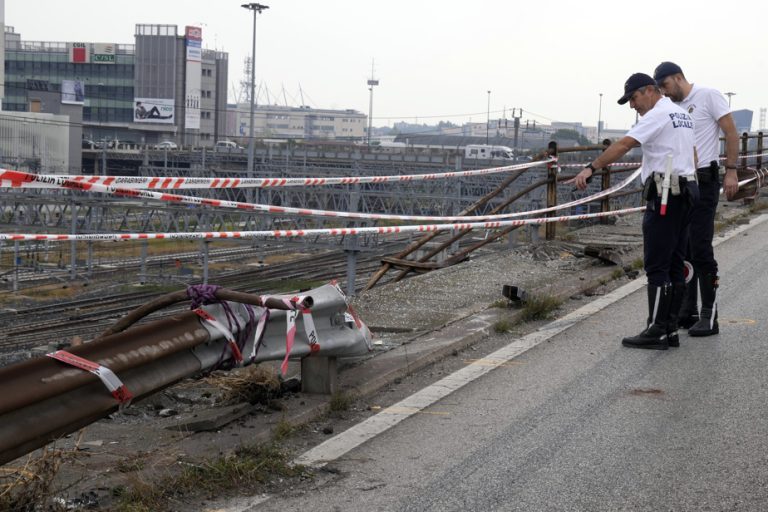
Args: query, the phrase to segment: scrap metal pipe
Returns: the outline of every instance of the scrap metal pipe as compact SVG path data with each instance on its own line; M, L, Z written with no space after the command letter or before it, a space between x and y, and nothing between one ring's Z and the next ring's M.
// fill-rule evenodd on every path
M96 380L88 384L7 413L0 416L0 465L5 464L67 434L72 433L118 410L118 405L114 398L106 392L102 383ZM120 374L121 379L134 395L136 400L154 393L202 370L201 362L191 352L186 351L153 361L146 365L126 371Z
M259 361L317 356L358 356L371 350L370 330L349 310L342 291L333 285L326 285L301 295L314 303L312 310L293 311L289 317L285 311L275 310L271 316L266 310L252 312L245 304L229 302L202 306L203 318L195 312L186 312L135 327L70 349L69 353L111 370L135 400L145 397L190 376L217 368L222 363L254 363ZM79 367L75 368L47 356L0 368L0 465L14 459L108 415L118 409L119 402L96 375ZM234 356L239 352L231 347L232 337L258 318L266 319L262 336L244 336L242 353L252 355L243 361ZM302 334L297 328L290 347L286 339L287 327L298 315L307 332ZM275 297L284 309L292 296Z
M88 360L96 362L120 375L126 370L141 366L171 354L192 348L209 340L209 331L202 326L198 316L191 311L139 326L128 331L71 348L67 351ZM5 367L0 369L0 383L13 383L13 392L0 392L0 415L8 412L61 394L94 381L95 377L89 373L47 357L40 357Z

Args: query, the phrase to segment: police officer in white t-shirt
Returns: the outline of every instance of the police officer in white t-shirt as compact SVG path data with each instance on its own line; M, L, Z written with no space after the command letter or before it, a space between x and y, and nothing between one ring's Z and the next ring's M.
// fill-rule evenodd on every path
M718 265L712 247L715 214L720 192L719 166L720 142L720 131L724 132L726 156L723 188L727 198L731 198L738 190L737 166L738 156L738 135L726 98L717 90L689 83L678 65L671 62L662 62L654 71L654 78L664 94L693 117L695 124L695 137L700 166L697 170L700 196L692 211L689 229L689 250L687 256L694 269L679 315L680 326L689 329L690 336L707 336L719 333L717 314ZM697 290L700 286L702 301L701 315L699 315L697 304Z
M624 137L610 145L606 150L571 180L579 189L584 190L594 171L607 166L620 158L635 146L640 145L643 152L641 178L644 185L643 196L647 204L643 219L644 265L648 282L647 290L649 313L646 327L639 335L622 339L622 344L627 347L664 350L672 346L680 346L677 331L677 317L669 312L679 310L685 288L683 259L687 242L687 227L691 207L698 198L698 187L694 179L695 168L694 123L691 116L662 95L654 79L644 73L636 73L629 77L624 86L624 95L619 99L618 104L628 103L641 116L638 122ZM671 173L669 183L663 178L669 166Z

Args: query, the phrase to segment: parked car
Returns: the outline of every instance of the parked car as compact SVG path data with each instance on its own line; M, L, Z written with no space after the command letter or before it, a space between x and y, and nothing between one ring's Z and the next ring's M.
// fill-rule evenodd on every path
M178 147L176 143L172 141L162 141L155 146L156 149L178 149Z
M237 145L235 142L227 140L216 141L214 148L217 151L224 150L243 149L242 147Z

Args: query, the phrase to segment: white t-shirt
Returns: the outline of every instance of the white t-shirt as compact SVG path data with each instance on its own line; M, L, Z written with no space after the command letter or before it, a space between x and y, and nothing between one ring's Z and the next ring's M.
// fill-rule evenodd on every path
M726 99L720 92L712 88L702 87L693 84L692 89L688 96L676 104L693 116L695 124L695 140L699 161L699 167L707 167L711 161L718 161L720 150L720 128L718 124L719 119L728 114L730 110Z
M635 139L641 144L643 153L641 179L644 183L653 172L664 173L667 165L667 155L672 154L672 174L680 176L691 176L695 173L694 152L694 122L692 117L666 97L662 97L651 110L641 117L638 123L628 131L626 135Z

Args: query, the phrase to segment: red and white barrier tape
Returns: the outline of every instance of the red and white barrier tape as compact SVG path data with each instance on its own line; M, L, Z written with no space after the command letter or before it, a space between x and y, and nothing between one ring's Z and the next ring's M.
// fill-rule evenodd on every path
M463 221L470 219L475 221L505 219L550 212L589 202L610 194L624 187L638 175L641 170L637 170L619 184L604 190L594 195L560 205L531 211L479 216L420 216L362 213L333 211L286 207L222 200L209 199L191 196L163 193L137 189L130 189L78 182L58 177L52 177L52 183L61 188L103 193L113 196L160 200L166 202L223 208L255 211L273 214L326 217L365 220L389 220L446 222L451 221Z
M338 236L372 234L393 234L415 232L428 232L457 230L492 229L533 224L544 224L552 222L564 222L572 220L583 220L602 217L623 215L643 211L646 206L611 211L576 215L502 221L399 226L313 229L295 230L245 231L211 232L149 233L77 234L14 234L0 233L0 240L15 241L121 241L125 240L180 239L194 240L217 239L280 238L314 236Z
M59 350L55 352L46 354L49 357L69 365L91 373L97 376L102 382L112 395L119 403L121 409L129 405L133 396L127 388L111 369L63 350Z
M609 168L624 167L634 167L642 165L640 162L618 162L616 163L610 164ZM583 163L561 163L557 165L562 168L582 168L586 165ZM768 153L760 153L762 154L746 155L738 155L738 159L743 160L760 157L760 158L768 156ZM719 157L719 161L723 161L727 158L723 157Z
M301 312L305 331L310 347L310 352L314 353L320 350L320 346L315 326L310 308L302 307L295 309L286 311L286 351L284 359L281 365L281 372L284 376L287 372L289 357L294 345L296 330L296 319L300 311ZM295 304L302 304L304 297L300 297L291 298L291 302Z
M343 177L257 178L203 178L181 177L143 177L121 176L49 175L28 173L12 170L0 169L0 186L6 186L28 188L57 188L56 181L60 179L91 185L112 186L128 189L205 189L228 188L264 188L306 186L319 186L382 183L395 183L469 177L509 172L548 164L557 160L551 158L546 160L491 168L463 171L409 175L395 175Z
M217 330L224 336L228 343L232 357L238 366L242 364L243 360L243 356L231 331L214 317L206 311L198 308L192 311L199 316L202 320Z

